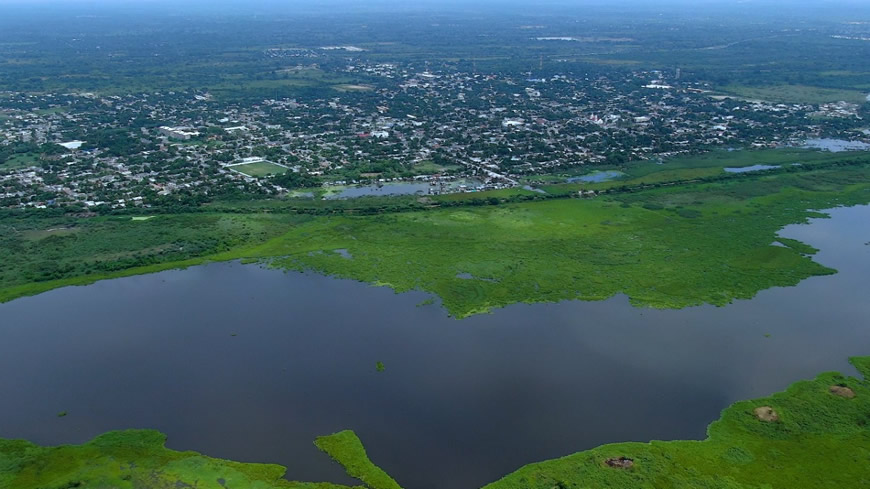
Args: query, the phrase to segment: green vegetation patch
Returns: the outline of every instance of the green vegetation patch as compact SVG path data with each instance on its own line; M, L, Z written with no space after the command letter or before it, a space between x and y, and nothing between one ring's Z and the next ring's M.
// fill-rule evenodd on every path
M819 250L811 246L794 239L787 238L781 237L777 237L777 242L783 245L793 249L798 252L804 254L808 255L812 255L818 252Z
M650 443L621 443L606 445L562 458L529 465L489 485L485 489L621 488L632 489L675 488L685 489L704 488L740 489L759 488L825 488L864 487L870 484L870 383L870 357L850 359L864 376L864 381L836 373L825 373L810 381L797 382L785 391L767 398L738 402L724 410L721 418L708 427L708 438L703 441L654 441Z
M22 232L21 235L26 239L30 241L39 241L46 238L53 237L58 237L69 236L80 231L80 228L72 227L57 227L41 230L27 230Z
M34 166L39 163L39 158L38 154L28 153L18 154L12 156L0 163L0 167L7 169L19 169Z
M99 488L132 489L144 488L155 489L197 488L205 489L249 488L254 489L349 489L336 484L293 482L283 479L286 468L276 465L239 463L207 457L191 451L179 452L164 448L166 435L150 430L132 430L106 433L83 445L73 446L41 447L22 440L0 440L0 487L7 489L95 489Z
M298 270L308 269L392 287L399 291L418 289L438 294L450 313L460 318L517 302L555 302L568 299L601 300L623 292L635 305L662 308L679 308L706 303L723 306L736 299L749 299L759 291L776 286L792 286L811 276L835 273L807 257L803 247L774 245L779 230L787 224L804 222L817 214L809 210L870 202L868 184L851 184L868 180L870 168L854 168L749 178L710 184L668 187L592 199L559 199L540 202L361 217L332 217L308 222L255 250L263 256L284 256L273 265ZM326 250L345 249L355 258L349 261ZM469 274L473 279L463 279L458 274Z
M24 213L0 223L0 249L11 259L0 261L0 301L61 286L93 282L98 279L150 272L220 260L261 260L279 268L315 271L393 288L398 291L421 290L438 295L448 312L459 318L519 302L555 302L574 299L599 300L625 293L634 305L673 309L702 304L725 305L736 299L748 299L766 288L796 285L805 278L836 272L811 260L811 247L776 236L783 226L823 215L817 209L870 203L870 167L861 159L784 167L782 171L724 176L716 181L612 188L594 198L555 198L531 192L537 201L505 204L519 189L483 193L465 202L438 195L418 204L415 198L374 198L332 202L270 201L240 204L224 212L166 215L135 222L126 217L28 219ZM56 228L80 229L70 233L41 233ZM409 211L411 205L426 206L426 210ZM296 214L308 212L329 215L317 217Z
M782 103L795 103L818 104L842 101L860 104L866 102L866 93L855 90L828 88L802 85L745 86L741 85L729 85L721 88L723 92L748 99Z
M362 481L371 489L402 489L399 485L385 472L370 461L362 443L353 431L346 430L334 434L316 438L315 445L343 466L349 475Z
M422 175L428 175L455 171L461 169L461 165L453 164L444 165L435 163L430 160L425 160L413 166L412 170L415 174Z
M583 182L572 184L564 184L566 178L590 174L589 169L581 167L557 174L533 176L528 180L546 182L554 184L543 188L548 191L557 194L578 189L603 190L625 186L635 186L644 185L655 186L696 181L700 179L726 176L725 168L739 168L757 165L788 167L798 163L805 167L824 165L843 160L842 154L797 148L780 148L759 150L719 150L697 155L682 155L662 161L633 161L620 165L603 165L590 173L595 173L602 170L622 172L622 176L602 182ZM860 158L870 161L866 154L852 154L849 158Z
M432 197L433 201L448 202L481 203L495 204L504 199L520 196L527 196L532 197L538 195L536 192L520 188L506 188L504 189L490 190L478 192L468 192L441 194Z
M0 263L0 301L38 293L62 286L89 283L106 278L152 272L202 263L210 258L229 259L244 257L225 253L242 251L247 246L261 243L286 231L292 224L307 219L303 216L251 214L203 214L158 215L144 220L133 220L130 216L79 218L30 218L25 214L0 221L0 253L4 258Z

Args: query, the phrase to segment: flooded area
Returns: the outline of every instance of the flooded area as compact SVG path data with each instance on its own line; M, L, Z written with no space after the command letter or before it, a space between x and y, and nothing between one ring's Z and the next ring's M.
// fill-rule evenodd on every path
M378 185L350 186L329 188L325 198L330 199L343 199L367 196L382 196L399 195L428 194L431 187L429 183L387 183L389 184Z
M576 183L580 182L597 183L613 180L625 175L623 172L614 170L608 170L606 171L596 171L586 175L568 178L566 180L567 183Z
M769 170L776 169L780 168L780 165L769 165L757 164L752 166L740 167L727 167L723 170L728 173L743 173L757 171Z
M870 144L859 141L853 141L838 139L808 139L803 147L807 148L818 149L834 152L865 150L870 150Z
M285 464L292 479L350 482L340 468L311 444L316 436L347 428L357 431L372 459L405 487L424 489L474 489L530 462L561 456L609 442L658 439L700 439L721 410L736 400L766 395L830 369L853 373L846 357L870 353L868 282L870 267L870 206L831 210L831 218L787 227L781 234L821 249L814 259L841 272L835 275L807 279L796 287L771 289L725 307L700 306L677 311L634 308L623 295L599 302L517 305L461 320L451 319L429 293L396 294L390 289L308 273L291 273L236 263L221 263L60 289L0 305L0 438L25 438L40 444L81 443L106 430L150 427L169 434L169 448L197 450L218 458Z
M369 196L421 195L468 191L474 191L484 184L480 181L468 179L460 179L451 181L435 182L389 182L378 184L347 186L338 186L326 187L327 193L323 196L327 199L345 199Z

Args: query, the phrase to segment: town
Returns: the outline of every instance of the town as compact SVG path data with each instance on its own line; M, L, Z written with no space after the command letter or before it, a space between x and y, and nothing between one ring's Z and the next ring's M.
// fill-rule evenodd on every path
M581 173L588 165L615 166L638 160L663 160L679 154L699 153L719 148L762 148L795 145L810 137L865 138L862 107L854 103L784 104L717 94L706 82L682 80L680 71L615 71L610 74L509 75L430 70L396 63L372 63L349 57L340 74L368 82L336 85L317 96L265 99L254 105L222 100L205 91L189 90L106 96L88 92L35 94L12 92L0 93L0 163L0 208L60 206L94 210L159 205L168 201L204 202L220 196L344 198L343 189L356 186L379 188L403 182L410 193L466 192L528 185L530 176L568 171ZM266 50L264 57L286 56L285 50ZM317 65L298 65L296 71L319 71ZM354 52L351 45L334 48Z

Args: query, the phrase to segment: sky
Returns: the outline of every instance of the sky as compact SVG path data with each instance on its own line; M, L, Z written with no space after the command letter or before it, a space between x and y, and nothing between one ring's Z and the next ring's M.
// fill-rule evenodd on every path
M0 7L39 14L49 8L62 9L76 9L80 12L145 10L155 13L167 12L216 14L225 13L261 13L272 12L291 13L295 11L310 13L405 12L425 12L429 11L452 12L471 11L481 14L496 8L498 12L537 12L548 8L581 12L587 7L612 11L643 12L655 11L681 13L688 11L718 13L745 13L762 12L769 15L798 16L828 16L832 13L846 15L870 17L870 0L0 0Z

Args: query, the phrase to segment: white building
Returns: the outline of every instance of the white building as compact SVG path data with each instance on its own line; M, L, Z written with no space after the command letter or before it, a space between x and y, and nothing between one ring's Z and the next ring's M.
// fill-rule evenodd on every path
M201 134L197 131L193 131L188 127L181 127L161 126L158 131L165 136L175 139L188 140Z
M84 143L83 141L75 140L73 141L66 142L62 143L59 143L59 145L67 149L72 150L76 150L80 148Z

